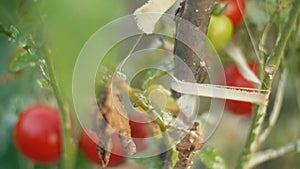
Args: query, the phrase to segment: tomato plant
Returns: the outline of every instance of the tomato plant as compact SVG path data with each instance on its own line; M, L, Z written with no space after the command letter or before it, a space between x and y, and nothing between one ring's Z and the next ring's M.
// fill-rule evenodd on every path
M224 70L226 82L227 85L230 86L242 87L249 88L254 88L254 87L253 83L245 79L241 73L236 65L228 65L230 66L226 66ZM231 100L226 100L225 107L225 108L229 110L235 114L241 115L245 115L250 116L252 113L252 103L246 102L237 101ZM258 64L255 62L249 62L248 64L252 71L257 75L258 73Z
M231 22L228 17L224 15L220 15L216 16L217 15L212 15L210 21L208 29L208 33L207 35L212 44L217 51L219 51L223 49L227 44L230 40L232 36L233 31L233 27Z
M80 148L88 159L93 162L100 165L101 163L96 150L97 142L98 144L99 139L96 133L91 130L86 130L88 131L82 132L80 139L79 146ZM120 164L124 162L124 157L119 155L125 155L125 151L120 142L120 141L119 137L117 133L113 133L112 138L113 146L111 152L116 152L118 155L111 153L109 162L109 166L115 166Z
M130 121L129 122L131 129L131 135L136 145L138 153L139 152L145 150L148 146L145 139L143 139L149 137L149 134L147 128L147 123L145 123L145 121L143 117L138 115L133 115L135 116L130 117Z
M233 24L234 28L237 28L242 21L243 19L243 15L245 14L246 6L245 0L220 0L221 3L228 3L227 7L225 11L225 15L230 18L230 19Z
M52 163L56 162L60 157L61 141L61 124L58 110L49 106L41 104L37 104L29 107L22 111L15 126L13 135L15 144L17 148L22 154L36 162L45 164Z
M92 168L101 163L99 158L104 158L106 153L97 155L96 144L105 139L88 128L104 133L109 125L127 135L131 134L133 138L122 139L122 147L117 133L112 135L113 147L109 165L118 165L126 160L124 147L128 154L133 154L136 142L137 152L145 151L133 156L129 163L125 163L117 168L216 168L236 168L240 169L261 168L299 168L299 135L300 85L299 32L300 0L269 0L265 1L237 0L218 0L218 4L211 0L183 0L180 4L175 1L148 0L131 15L128 12L137 7L134 1L59 1L1 0L0 5L0 101L0 168L27 169L48 168L67 169ZM214 133L223 112L218 105L213 104L214 99L224 99L226 109L235 114L246 116L248 123L240 123L240 117L225 113L221 126ZM219 86L214 85L214 74L230 61L224 55L229 55L237 65L226 66L225 71L226 84ZM16 109L38 99L56 102L59 111L46 105L36 104L16 114ZM128 107L134 108L155 121L148 123L141 117L126 118L132 114ZM248 64L257 75L257 67L264 68L259 71L262 76L257 77L246 68L242 62L254 58L258 61L258 66L252 62ZM198 31L205 33L218 52L206 50L205 39L198 35ZM251 90L255 86L243 77L262 83ZM203 97L208 97L200 105L195 102ZM77 138L82 128L88 129ZM228 44L235 28L234 39ZM166 152L162 151L169 146L173 148ZM239 26L244 19L247 26ZM269 101L270 92L275 96ZM156 17L149 13L144 12L156 12ZM194 109L197 116L191 117ZM152 156L155 158L142 157L143 155ZM109 124L103 127L104 120ZM239 73L242 68L244 77ZM98 118L102 114L105 120ZM222 155L218 153L218 149L222 150ZM194 75L193 80L187 75ZM252 119L248 118L253 111ZM251 109L255 103L255 111ZM166 12L172 16L163 15ZM145 140L150 135L154 137ZM132 159L140 155L139 159ZM220 61L218 55L222 57Z

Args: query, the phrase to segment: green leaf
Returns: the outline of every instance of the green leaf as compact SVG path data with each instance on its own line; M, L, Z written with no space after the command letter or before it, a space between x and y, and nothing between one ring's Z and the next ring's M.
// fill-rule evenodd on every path
M173 61L167 61L157 69L147 69L145 73L142 81L143 81L142 85L142 89L146 89L154 82L161 77L167 74L167 72L171 71L174 67L174 65Z
M48 81L44 79L40 79L42 80L38 80L37 82L41 88L46 89L48 91L52 91L52 88Z
M16 72L28 67L33 67L37 65L39 61L39 57L36 55L32 55L28 53L23 54L19 55L18 56L14 58L14 60L10 63L9 67L9 71L14 72Z
M221 156L217 151L215 148L211 147L208 146L201 151L198 156L206 167L209 169L225 169L227 168L224 160Z
M172 151L172 161L173 167L174 167L179 159L178 156L179 152L174 149Z

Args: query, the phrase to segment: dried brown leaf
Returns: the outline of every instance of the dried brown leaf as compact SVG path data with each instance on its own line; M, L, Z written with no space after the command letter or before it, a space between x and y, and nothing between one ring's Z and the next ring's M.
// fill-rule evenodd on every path
M101 161L102 168L106 169L108 165L110 156L110 152L112 148L112 140L111 136L113 131L108 127L107 128L107 124L105 120L101 114L98 114L96 120L99 131L98 133L99 141L97 145L96 150Z
M122 101L122 96L120 92L115 88L107 88L106 93L106 95L102 103L99 107L102 114L104 118L110 126L114 131L115 132L119 133L121 143L128 155L133 155L136 151L136 147L132 138L131 137L131 131L129 123L128 115L124 105L122 104L121 99Z

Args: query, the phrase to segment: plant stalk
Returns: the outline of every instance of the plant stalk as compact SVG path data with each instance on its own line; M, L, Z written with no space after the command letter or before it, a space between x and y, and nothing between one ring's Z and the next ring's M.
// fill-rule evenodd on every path
M71 125L71 115L69 110L68 107L67 101L64 100L61 90L59 86L58 81L55 75L55 70L53 60L49 51L47 48L44 48L45 59L48 71L49 77L49 83L52 87L59 108L62 121L61 123L62 125L62 139L63 143L62 152L62 168L67 169L73 169L75 164L76 154L76 145L73 139L73 137Z
M268 123L266 127L261 133L259 137L259 144L262 144L266 139L269 135L271 131L276 123L279 116L283 101L287 78L288 72L287 68L286 67L280 77L279 84L277 90L274 106L269 119Z
M300 11L300 0L294 0L294 4L293 4L286 23L281 31L278 36L274 49L267 59L264 68L264 75L262 83L262 89L267 91L267 95L269 95L271 90L274 77L277 71L280 64L281 59L282 59L285 47L293 29L295 24L297 23L297 19L299 15ZM266 113L268 102L266 102L265 105L255 106L254 113L252 118L251 127L249 131L248 137L243 151L240 156L236 169L246 169L250 167L249 162L255 152L259 147L258 142L259 135L261 131L262 126Z

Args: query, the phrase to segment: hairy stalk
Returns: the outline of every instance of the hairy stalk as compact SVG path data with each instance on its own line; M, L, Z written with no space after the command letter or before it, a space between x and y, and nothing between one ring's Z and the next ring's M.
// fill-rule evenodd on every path
M63 144L62 153L63 154L62 161L62 168L67 169L73 169L74 167L76 155L76 145L73 139L71 125L71 117L69 109L68 104L64 99L61 93L61 90L59 86L58 81L55 75L55 70L53 60L48 49L45 48L44 50L46 65L47 67L50 80L49 82L52 87L55 96L59 107L62 121Z
M297 75L296 82L296 89L297 93L298 93L300 93L300 77L298 76ZM297 94L297 98L298 112L300 112L300 99L300 95L298 94ZM299 114L299 120L300 118L300 113Z
M269 135L271 131L276 123L281 109L284 96L284 93L286 85L287 78L288 72L289 71L285 68L280 78L278 87L275 100L274 106L266 128L263 130L259 138L259 144L263 143Z
M287 22L284 27L280 32L277 39L274 49L267 59L264 68L264 74L262 86L262 90L269 90L267 94L269 96L272 85L273 79L277 71L280 64L280 60L281 60L288 40L295 24L297 23L297 19L300 12L300 0L294 0L294 3L288 17ZM245 147L241 155L238 162L237 169L242 169L249 168L249 162L255 152L259 147L258 142L259 135L261 131L262 126L266 113L268 102L266 104L261 106L255 106L255 110L252 119L251 125Z

